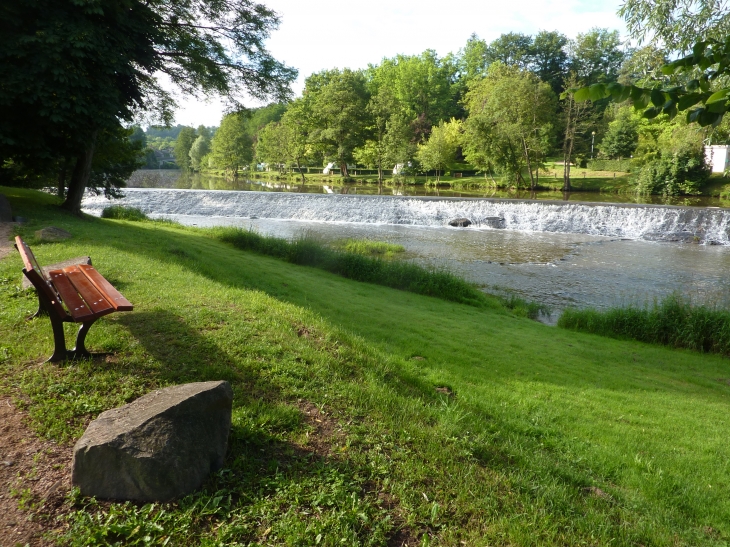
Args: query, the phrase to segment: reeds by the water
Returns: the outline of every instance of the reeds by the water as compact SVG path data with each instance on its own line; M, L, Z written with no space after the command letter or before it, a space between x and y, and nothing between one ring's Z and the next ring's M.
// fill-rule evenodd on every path
M660 302L644 307L631 306L600 311L593 309L576 310L570 309L564 311L558 322L558 327L607 336L630 339L711 353L730 355L730 311L706 306L692 305L690 301L677 295L671 295Z
M312 239L304 238L290 241L242 229L226 228L215 230L216 236L221 240L243 250L249 250L279 258L295 264L316 267L354 280L382 285L398 289L480 307L497 305L496 301L468 282L447 271L427 268L410 262L387 260L378 257L366 256L358 252L332 249Z

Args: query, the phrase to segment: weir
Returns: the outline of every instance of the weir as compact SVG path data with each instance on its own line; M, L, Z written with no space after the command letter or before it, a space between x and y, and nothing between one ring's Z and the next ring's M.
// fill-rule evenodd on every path
M730 210L716 208L576 202L558 202L479 198L450 198L281 193L270 192L152 189L126 189L124 199L108 200L102 196L87 195L82 203L84 211L99 216L105 206L118 205L138 208L150 216L165 217L183 215L331 222L448 227L449 221L459 218L469 219L472 224L468 229L501 229L534 232L576 233L617 238L691 242L710 244L730 245Z

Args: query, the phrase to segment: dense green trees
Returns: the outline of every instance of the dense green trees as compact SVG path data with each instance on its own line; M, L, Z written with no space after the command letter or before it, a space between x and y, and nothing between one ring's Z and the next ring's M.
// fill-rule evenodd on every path
M308 104L309 116L310 142L317 147L324 157L335 161L340 167L343 177L349 177L348 166L353 160L353 152L364 140L366 134L367 114L366 108L369 98L365 77L362 73L346 69L341 71L337 70L326 71L312 75L305 81L304 97Z
M283 116L279 122L271 122L259 131L256 151L256 155L259 160L270 165L276 166L281 170L287 167L296 167L304 184L305 179L302 167L307 157L311 152L311 146L309 142L307 129L310 125L308 118L309 114L306 102L301 99L294 102Z
M251 138L247 131L247 120L244 113L236 112L223 117L221 124L211 142L211 162L216 166L223 169L235 178L239 168L250 163L253 157L252 143Z
M637 82L612 83L608 85L596 84L569 91L575 93L576 100L599 100L609 98L617 102L630 101L637 110L642 110L644 118L651 119L663 114L671 118L684 111L687 121L704 127L708 126L717 127L730 107L730 38L727 32L730 25L725 3L707 0L688 2L676 0L660 0L648 4L639 0L628 0L618 12L626 19L633 37L639 40L649 37L654 45L661 44L671 49L667 53L681 53L686 55L663 66L661 77Z
M461 140L462 121L453 119L448 122L441 121L438 126L434 127L430 134L429 139L418 147L417 158L425 170L436 170L437 182L439 182L441 173L455 160L456 152Z
M167 123L170 119L174 100L157 82L157 74L162 73L186 93L214 93L225 97L233 104L244 90L255 97L286 96L295 72L273 59L263 47L263 41L278 22L276 15L264 6L245 0L210 0L173 2L169 0L92 0L81 2L70 0L30 0L26 2L5 2L0 5L0 167L22 164L28 169L51 170L60 163L73 164L64 207L79 213L81 199L91 177L95 151L103 134L118 131L121 122L130 121L142 110Z
M657 67L663 63L667 53L654 45L635 50L624 49L617 32L596 28L570 39L558 32L542 31L535 35L507 33L488 44L473 34L459 52L440 57L433 51L384 59L362 71L328 70L309 76L302 97L248 111L237 107L224 117L217 135L209 135L207 128L150 129L146 137L134 127L119 150L122 159L128 144L142 148L136 158L148 157L147 166L157 163L151 150L173 145L176 161L182 170L220 169L233 176L253 159L303 173L303 166L336 162L345 178L353 162L378 170L378 179L395 166L437 171L437 179L455 158L465 159L487 176L496 172L506 175L514 184L537 187L540 167L547 154L564 154L564 189L570 190L570 163L584 156L593 136L607 157L626 157L637 143L637 130L607 107L609 96L650 106L654 116L698 104L704 105L695 117L704 124L718 120L730 100L730 93L717 95L709 77L692 83L681 75L671 75L679 90L651 93L635 86L650 84ZM221 93L233 105L241 89L257 98L269 94L284 99L293 71L271 59L261 42L278 23L274 12L247 0L210 0L173 2L169 0L73 1L30 0L26 5L1 6L0 37L0 155L1 173L57 173L62 185L69 181L68 207L74 209L99 166L93 156L113 138L121 139L122 127L142 112L168 122L172 98L157 85L156 74L164 73L185 92ZM730 58L730 49L717 42L693 52L692 58L673 64L675 72ZM33 88L55 66L58 74L49 78L50 88L58 78L60 94ZM565 96L559 104L555 95L567 89L593 85L583 96ZM19 121L24 112L35 125L31 133ZM31 66L32 79L19 72L20 61ZM659 0L659 4L673 11L679 5L672 0ZM29 13L36 19L33 27L24 19ZM627 10L641 11L629 0ZM657 159L676 153L658 152ZM115 164L108 156L105 165Z
M464 147L467 160L485 169L493 167L519 184L523 179L522 171L525 167L529 175L531 188L536 187L540 162L551 148L555 134L555 122L557 107L557 99L549 85L527 71L497 63L490 67L487 77L471 86L465 100L469 114L465 121Z
M639 135L638 132L638 121L631 111L627 109L621 109L616 119L610 123L608 129L599 146L601 156L611 159L620 159L630 157L637 148Z
M183 127L179 133L174 148L174 155L178 167L184 171L188 171L191 169L190 152L192 145L196 138L195 130L190 127Z

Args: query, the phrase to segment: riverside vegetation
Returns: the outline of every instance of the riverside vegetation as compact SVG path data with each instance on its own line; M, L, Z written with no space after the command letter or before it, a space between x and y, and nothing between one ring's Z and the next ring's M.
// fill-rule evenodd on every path
M220 233L158 222L81 218L58 211L57 198L21 189L3 189L17 214L32 220L19 228L44 264L84 254L135 304L135 313L101 320L88 339L91 349L109 356L60 365L38 364L51 345L48 321L24 321L37 305L33 292L20 290L20 259L15 255L0 261L0 387L27 410L32 428L41 435L67 443L78 438L91 418L160 386L225 378L234 388L233 426L227 463L197 493L170 504L101 503L69 493L63 527L53 522L60 543L68 545L383 545L407 543L415 545L725 545L730 539L730 482L727 407L730 397L730 363L719 356L551 328L514 314L500 305L474 306L357 281L314 268L240 249L220 240ZM72 232L73 239L55 243L34 242L32 231L49 223ZM43 499L28 500L17 494L27 508L43 519Z

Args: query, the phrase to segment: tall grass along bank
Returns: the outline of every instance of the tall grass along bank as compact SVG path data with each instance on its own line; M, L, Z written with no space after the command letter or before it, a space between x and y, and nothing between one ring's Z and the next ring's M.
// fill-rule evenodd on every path
M564 312L558 322L558 326L566 329L665 345L677 348L685 348L706 352L730 355L730 311L701 306L694 306L686 299L674 295L650 306L641 308L633 306L599 311L592 309L577 310L569 309Z
M496 307L498 303L471 284L449 272L441 270L428 269L416 264L398 261L390 261L375 257L363 255L355 246L349 246L352 250L333 250L315 241L306 238L290 241L238 228L222 228L214 231L219 240L230 244L239 249L252 251L286 260L294 264L316 267L354 280L382 285L419 294L437 297L451 301L481 307L487 306Z

